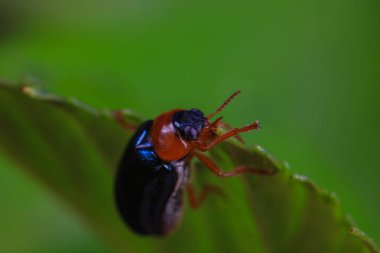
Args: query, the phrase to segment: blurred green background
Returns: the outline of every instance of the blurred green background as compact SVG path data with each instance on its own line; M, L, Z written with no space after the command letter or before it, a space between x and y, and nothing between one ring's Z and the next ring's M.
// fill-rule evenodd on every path
M0 77L7 80L39 83L54 93L75 97L97 108L130 108L147 117L154 117L163 111L177 107L188 108L196 107L210 113L234 90L240 89L244 92L223 113L227 122L234 126L239 126L257 119L261 120L263 127L262 131L243 135L248 143L261 145L280 159L288 161L292 172L306 175L328 190L336 192L346 213L351 214L358 226L379 242L380 238L378 213L380 213L380 167L378 159L380 148L380 2L375 0L289 1L180 1L129 0L94 1L0 0ZM106 252L111 249L67 207L34 180L21 172L9 159L0 152L0 244L4 252Z

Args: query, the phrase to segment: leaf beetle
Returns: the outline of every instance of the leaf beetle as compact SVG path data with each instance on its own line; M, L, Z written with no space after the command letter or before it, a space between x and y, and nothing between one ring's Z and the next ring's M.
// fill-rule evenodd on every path
M259 122L257 121L240 128L232 128L224 134L219 134L219 128L226 125L220 117L211 122L212 118L224 108L240 91L237 91L230 96L216 111L205 117L202 111L195 109L186 110L176 109L163 113L153 120L149 120L143 123L136 129L125 150L118 167L115 180L115 187L114 191L117 208L125 223L135 232L142 235L164 236L174 230L180 222L182 217L183 197L183 191L187 190L191 206L197 207L209 191L216 190L210 186L202 188L202 193L197 197L189 179L190 173L190 160L196 158L215 174L221 177L228 177L246 173L257 173L267 175L272 173L267 171L243 166L238 167L228 172L224 172L207 156L202 153L211 149L221 142L231 137L239 138L238 133L259 129ZM125 127L131 129L131 125L124 121L121 113L115 112L115 119Z

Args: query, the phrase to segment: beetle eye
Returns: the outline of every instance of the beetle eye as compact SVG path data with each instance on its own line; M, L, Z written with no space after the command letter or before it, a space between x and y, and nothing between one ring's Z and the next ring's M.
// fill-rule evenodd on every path
M176 112L173 116L173 123L176 128L179 132L185 139L193 141L198 139L200 131L205 127L206 123L206 119L201 111L200 111L196 109L190 109L192 110L184 111L180 111Z
M187 126L183 128L183 133L187 139L194 140L198 139L199 133L200 132L196 129L190 126Z

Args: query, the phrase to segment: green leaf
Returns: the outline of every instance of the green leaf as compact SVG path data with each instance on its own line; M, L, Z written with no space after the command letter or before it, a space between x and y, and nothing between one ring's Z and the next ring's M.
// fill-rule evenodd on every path
M227 195L224 199L212 195L199 210L191 210L187 208L183 223L173 235L161 239L141 237L130 232L120 219L114 207L112 191L113 175L119 159L130 136L129 132L116 123L110 110L96 110L74 99L67 99L26 86L18 87L0 84L0 150L8 155L27 173L46 186L59 198L76 211L79 216L118 252L216 252L380 252L373 241L362 232L353 226L349 219L343 214L335 195L322 190L304 176L290 174L285 164L277 160L259 146L249 148L234 140L227 141L212 150L211 155L225 171L237 165L247 165L262 169L275 170L276 174L272 176L248 175L220 180L197 162L193 177L197 185L206 182L217 184L223 188ZM142 122L143 118L128 110L123 110L126 120L134 125Z

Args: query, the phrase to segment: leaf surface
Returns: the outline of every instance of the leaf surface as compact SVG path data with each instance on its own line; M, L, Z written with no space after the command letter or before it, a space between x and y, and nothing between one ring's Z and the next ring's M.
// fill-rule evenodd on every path
M227 196L223 199L212 195L199 210L186 209L183 223L173 235L161 239L141 237L130 232L121 221L115 209L113 198L113 176L121 155L131 133L121 127L114 119L110 110L96 110L74 99L64 98L29 87L18 87L0 84L0 150L8 155L27 173L43 184L71 208L108 243L113 246L116 252L209 252L213 251L233 252L379 252L374 242L362 232L354 227L341 210L335 195L320 189L311 181L305 177L291 174L284 163L277 160L259 146L247 147L234 140L227 141L212 150L211 155L223 169L227 170L239 165L247 165L252 167L277 171L274 176L247 175L221 180L210 173L200 163L195 163L196 167L193 177L198 188L204 182L216 184L223 188ZM142 122L143 118L128 110L123 110L125 118L129 123L137 125Z

